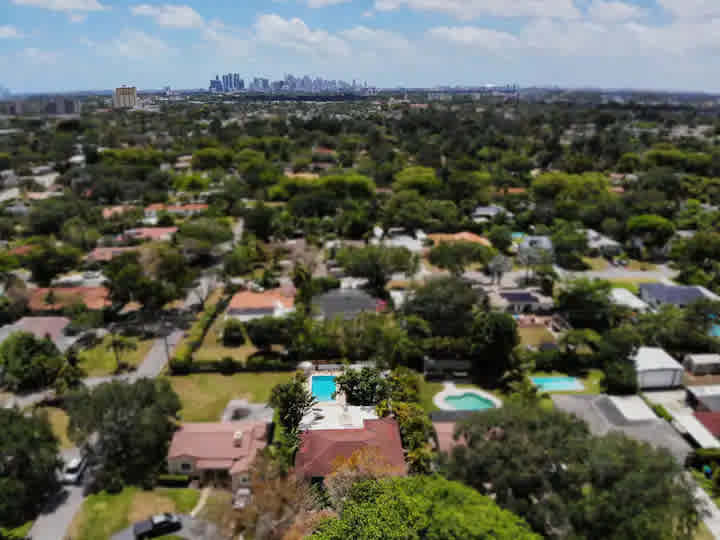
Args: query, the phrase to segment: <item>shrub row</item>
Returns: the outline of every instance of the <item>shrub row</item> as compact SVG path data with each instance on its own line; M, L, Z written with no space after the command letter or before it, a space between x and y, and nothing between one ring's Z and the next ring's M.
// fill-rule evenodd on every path
M190 482L190 477L186 475L178 474L162 474L157 476L156 481L156 485L166 487L187 487Z
M196 324L193 325L188 336L176 350L173 358L170 363L170 368L173 374L178 374L189 373L193 362L193 354L201 345L208 331L218 315L223 312L229 302L229 298L224 298L214 305L207 306L200 316Z
M246 372L285 371L293 371L296 367L295 362L290 362L281 357L257 355L251 357L243 364L229 357L214 361L205 361L191 362L181 365L182 371L176 371L177 366L173 367L174 373L179 374L204 373L219 373L230 375L235 373Z

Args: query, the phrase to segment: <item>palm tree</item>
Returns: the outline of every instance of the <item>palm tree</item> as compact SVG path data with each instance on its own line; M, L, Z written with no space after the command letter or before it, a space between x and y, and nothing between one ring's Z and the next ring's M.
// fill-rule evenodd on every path
M113 351L116 361L116 371L120 371L121 365L120 358L123 353L137 349L137 343L132 339L116 334L111 334L109 338L109 346Z

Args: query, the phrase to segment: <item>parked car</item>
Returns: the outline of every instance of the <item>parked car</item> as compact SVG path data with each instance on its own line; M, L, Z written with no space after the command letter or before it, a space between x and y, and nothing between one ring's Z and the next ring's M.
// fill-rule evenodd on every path
M168 534L178 531L183 527L179 516L168 513L153 515L151 518L137 523L133 526L133 531L135 539L144 539L151 538Z
M62 474L62 482L66 484L80 484L84 473L87 466L87 462L85 458L79 457L71 460L65 467Z

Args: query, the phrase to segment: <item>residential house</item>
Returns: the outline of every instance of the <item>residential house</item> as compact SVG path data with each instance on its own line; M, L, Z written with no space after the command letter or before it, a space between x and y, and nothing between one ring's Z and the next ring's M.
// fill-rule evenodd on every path
M451 378L456 379L469 378L473 365L472 361L463 359L438 359L425 357L423 362L424 368L424 374L426 379L446 379Z
M0 192L0 203L4 203L18 200L22 197L19 188L10 188Z
M719 298L704 287L696 286L687 286L669 285L661 283L643 283L639 287L640 298L655 310L663 305L674 305L678 307L685 307L697 301L704 299L718 300Z
M227 311L226 318L233 318L244 322L268 316L275 317L281 317L293 312L295 308L294 305L295 289L292 287L282 287L261 292L247 291L241 291L235 294L231 300Z
M129 240L131 239L145 241L170 241L179 229L176 227L148 227L142 228L130 229L124 232L119 238L119 240Z
M471 232L466 231L453 234L431 234L427 237L432 240L435 245L445 242L466 242L479 244L488 247L492 247L491 242L486 238Z
M355 452L368 449L377 453L387 464L393 476L403 476L407 474L407 467L404 460L404 453L397 421L391 418L364 420L362 428L338 429L321 429L305 431L301 436L300 446L295 459L295 473L299 478L314 481L321 481L332 472L337 463L351 457Z
M475 223L480 223L492 221L498 216L503 214L510 219L514 218L514 214L502 207L495 205L488 206L479 206L473 211L472 218Z
M89 262L106 263L121 255L132 252L137 251L137 247L98 247L85 256L85 261Z
M685 368L694 375L707 375L720 373L720 355L716 354L689 354L685 357L684 364Z
M697 420L715 437L720 437L720 412L704 412L695 412L694 415Z
M543 251L553 253L553 243L549 236L537 236L529 235L524 237L519 247L519 251Z
M117 205L103 208L102 212L103 218L107 220L113 218L117 216L121 216L128 212L135 211L136 207L132 205Z
M720 385L705 385L701 386L690 386L686 387L686 401L695 411L704 412L720 412Z
M202 213L208 210L208 205L206 204L165 205L157 203L146 207L144 211L146 220L157 220L160 213L165 212L174 216L186 218Z
M168 471L172 474L183 474L202 483L231 487L233 491L249 487L251 467L258 453L266 447L269 441L271 424L263 421L249 421L245 422L199 423L183 423L174 434L167 457Z
M104 287L70 287L68 288L40 288L30 289L29 294L28 309L33 312L52 312L61 310L79 304L83 305L90 310L100 310L111 306L108 289Z
M9 214L13 216L19 216L23 217L29 215L31 209L25 203L19 202L7 207L4 209L5 213Z
M48 338L54 343L60 352L65 352L80 336L69 336L64 333L71 320L65 317L23 317L14 323L0 327L0 343L4 342L9 336L17 332L26 332L32 334L39 339Z
M552 309L553 303L551 298L545 297L536 292L528 290L502 290L498 292L491 291L489 295L491 305L500 310L516 314L527 313L536 313Z
M586 229L585 232L588 243L588 247L593 254L598 254L605 257L612 257L620 255L623 251L622 246L620 243L592 229Z
M358 289L336 289L313 298L312 305L319 318L328 319L341 318L347 320L352 319L365 312L375 313L379 311L383 308L384 304L363 291Z
M609 296L611 302L616 305L628 308L636 312L641 313L647 312L649 308L648 304L643 301L631 292L624 288L612 288Z
M635 354L633 361L635 365L638 386L641 390L648 389L674 388L682 385L684 370L681 364L679 363L661 348L651 347L640 347Z

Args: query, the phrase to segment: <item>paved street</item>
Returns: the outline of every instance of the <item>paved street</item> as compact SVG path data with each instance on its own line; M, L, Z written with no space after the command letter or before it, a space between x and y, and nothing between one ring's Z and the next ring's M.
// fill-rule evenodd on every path
M167 349L165 339L161 337L155 340L154 344L142 363L136 371L130 375L130 380L133 381L142 378L151 378L156 377L161 373L167 362L168 356L172 356L175 348L183 336L183 331L175 329L167 338Z
M706 514L703 519L705 524L716 539L720 540L720 511L705 491L696 484L696 488L695 495L704 503Z

